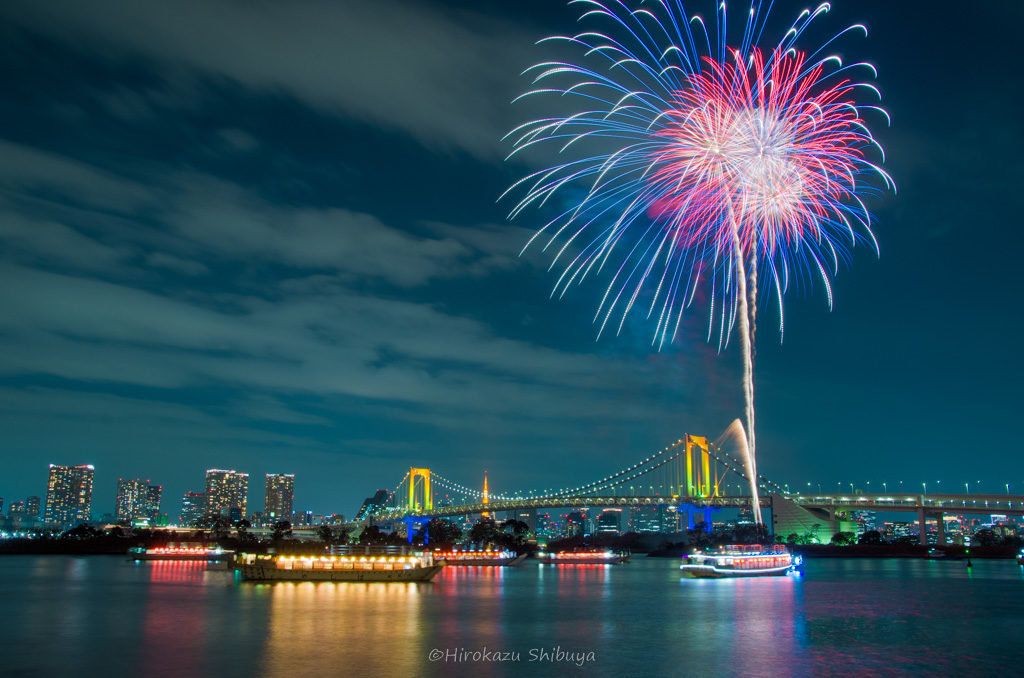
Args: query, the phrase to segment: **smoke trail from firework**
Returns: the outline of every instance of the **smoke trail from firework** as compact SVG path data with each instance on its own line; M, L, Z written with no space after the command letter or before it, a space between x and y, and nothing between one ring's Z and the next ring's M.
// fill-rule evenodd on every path
M749 447L749 436L740 420L736 419L730 424L716 441L716 445L721 445L730 440L735 442L740 449L746 474L756 488L758 477L752 451ZM760 507L756 492L754 496L755 514L755 522L760 522Z
M656 322L651 343L659 348L676 338L684 315L701 285L711 290L707 338L724 349L737 323L744 363L743 386L752 493L756 496L753 363L758 301L776 300L782 334L785 293L821 282L831 303L831 280L859 243L878 250L864 196L893 186L890 177L867 156L881 150L863 117L870 112L889 117L879 106L858 103L858 95L878 96L875 86L854 78L876 73L868 63L847 64L823 51L842 35L867 30L853 25L811 51L797 47L812 23L831 9L827 3L801 13L779 42L768 50L759 47L771 3L752 2L741 39L727 47L726 3L716 6L714 23L685 13L681 0L635 0L632 10L624 0L574 0L591 26L581 34L545 39L582 50L580 63L552 60L528 69L535 87L523 97L556 97L560 106L575 102L573 112L528 122L509 133L516 147L511 157L543 144L553 144L565 160L525 176L506 191L523 194L509 216L515 217L531 206L554 205L570 186L586 187L581 200L569 197L531 240L555 251L551 265L562 269L551 294L562 296L570 286L603 273L609 280L595 315L599 336L613 323L619 331L637 304Z

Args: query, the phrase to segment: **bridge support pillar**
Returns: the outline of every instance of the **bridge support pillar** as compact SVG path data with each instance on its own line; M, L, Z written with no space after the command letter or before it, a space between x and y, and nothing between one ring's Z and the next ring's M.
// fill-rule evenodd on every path
M406 516L404 520L406 527L408 543L412 545L416 527L426 525L427 520L414 516ZM424 529L424 545L429 544L429 537L428 532Z
M710 534L713 529L713 525L711 517L712 508L710 505L706 505L703 511L704 515L704 519L705 531Z
M683 503L678 505L675 510L677 515L685 512L687 517L687 529L693 530L695 526L694 522L693 513L695 506L692 504Z
M938 545L942 546L946 546L946 540L944 520L944 514L940 512L937 516L937 541Z
M919 544L925 546L928 544L927 535L927 527L925 510L922 504L918 509L919 537Z

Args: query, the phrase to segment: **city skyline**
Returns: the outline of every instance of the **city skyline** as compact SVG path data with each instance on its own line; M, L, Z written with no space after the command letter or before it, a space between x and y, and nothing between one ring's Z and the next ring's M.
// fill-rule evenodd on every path
M522 171L498 139L533 111L508 104L529 82L516 74L547 54L533 44L539 35L573 29L576 11L548 2L501 3L485 0L468 9L456 2L394 3L288 14L289 32L275 30L281 16L198 5L178 14L151 7L105 17L69 2L0 8L8 95L0 112L0 239L3 243L0 390L6 445L0 497L43 496L46 464L90 462L97 468L95 506L111 506L117 478L152 478L163 485L165 514L188 491L199 491L202 468L237 468L258 477L287 468L300 479L299 509L354 515L362 499L396 482L406 467L434 467L460 483L477 488L486 469L496 490L572 485L602 476L690 432L715 438L743 409L736 345L717 356L696 311L679 342L652 354L648 322L627 323L621 336L594 340L592 288L551 300L547 257L519 251L546 214L508 221L498 196ZM981 72L940 53L941 68L920 69L920 55L936 53L929 37L950 29L951 14L873 1L856 3L893 126L879 131L900 196L871 201L882 256L861 250L835 280L835 312L812 294L790 299L782 342L769 307L759 337L757 361L759 470L790 485L963 483L959 448L967 444L979 462L968 481L999 494L1007 481L1024 491L1013 424L1020 369L1013 342L1024 316L1013 275L1020 233L1000 228L997 245L974 234L975 225L1013 223L1005 196L1019 174L1018 94L1005 89L1021 7L982 5L952 27L970 53L988 50L991 66ZM317 45L329 62L368 63L364 69L311 69L302 55ZM200 39L207 26L234 37L235 62ZM804 6L782 2L775 11L782 22ZM949 80L959 82L959 97L946 95Z
M8 517L29 520L22 526L38 528L67 527L89 522L100 524L118 522L152 526L207 527L206 521L225 519L232 526L246 519L254 525L268 526L283 520L302 525L339 524L344 518L344 512L316 512L309 509L294 510L294 474L265 473L264 503L259 511L248 503L248 472L210 468L205 471L205 492L186 491L179 502L172 497L166 506L162 504L162 487L147 479L118 479L113 512L93 510L94 465L59 466L50 464L49 469L49 486L43 497L29 495L26 500L0 497L0 520L6 503ZM835 489L809 482L803 487L777 489L784 496L790 495L812 500L817 495L882 497L884 502L916 501L917 496L953 498L944 520L962 521L964 516L957 513L958 497L975 498L970 512L977 514L977 498L985 499L982 514L989 513L993 524L1006 517L1000 512L1013 511L1019 495L1010 496L1011 483L1003 483L1003 491L987 491L976 481L971 495L971 482L933 483L930 493L926 482L906 485L902 482L885 483L875 485L873 496L871 484L837 483ZM364 499L359 510L349 514L356 523L364 520L396 498L396 505L404 505L404 489L376 489L375 495ZM475 503L471 488L452 487L444 481L435 492L434 507ZM693 512L693 506L687 508L687 498L676 497L665 505L678 523L683 512ZM745 486L739 482L715 486L724 498L741 495ZM622 510L598 504L580 509L572 509L563 504L570 517L576 511L614 512ZM897 518L903 509L888 510L883 506L869 511L873 523L876 515ZM633 517L628 521L629 527L618 521L619 531L647 531ZM538 515L535 509L518 516L533 527ZM819 537L827 540L831 527L823 524ZM920 521L896 521L896 525L918 525ZM702 493L708 491L695 486L683 491ZM516 512L501 508L500 513L510 517ZM935 515L928 513L927 523L935 525ZM988 526L980 518L972 517L972 522ZM681 503L679 510L669 504ZM268 513L268 507L281 511ZM639 462L626 471L643 465ZM486 494L486 474L483 489Z

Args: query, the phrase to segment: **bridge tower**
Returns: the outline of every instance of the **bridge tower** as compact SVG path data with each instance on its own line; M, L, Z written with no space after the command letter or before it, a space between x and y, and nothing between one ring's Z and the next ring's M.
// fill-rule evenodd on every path
M425 510L429 510L433 508L430 486L430 468L414 468L410 467L408 481L408 508L410 511ZM417 496L416 490L418 478L421 482L419 484L422 489L422 503L416 502Z
M688 497L708 497L717 496L717 479L713 492L710 464L710 451L708 441L706 437L687 434L685 438L686 480L686 491ZM697 455L693 454L696 449Z

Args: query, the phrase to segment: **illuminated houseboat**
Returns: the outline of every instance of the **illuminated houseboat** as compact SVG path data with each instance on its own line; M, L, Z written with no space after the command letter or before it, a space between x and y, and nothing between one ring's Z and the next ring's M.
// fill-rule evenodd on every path
M256 581L412 582L417 581L430 581L446 565L444 560L435 560L431 554L407 555L353 555L349 556L327 555L311 555L299 556L243 554L238 555L234 561L234 569L238 571L242 579Z
M630 554L608 550L588 550L586 551L542 552L536 555L542 564L565 565L590 564L620 564L628 561Z
M433 556L435 560L444 560L447 566L515 566L526 558L526 554L518 555L514 552L508 551L493 551L489 550L477 551L439 551L434 551Z
M784 575L791 571L798 563L784 545L777 545L766 547L757 545L726 546L715 552L689 554L684 556L680 568L685 576L702 578L777 576Z
M135 560L179 560L194 561L223 560L229 558L234 552L217 546L209 546L198 544L170 544L165 546L151 547L137 547L129 550L129 558Z

